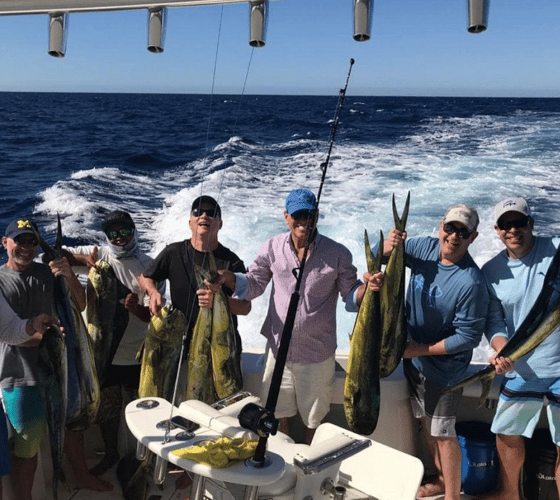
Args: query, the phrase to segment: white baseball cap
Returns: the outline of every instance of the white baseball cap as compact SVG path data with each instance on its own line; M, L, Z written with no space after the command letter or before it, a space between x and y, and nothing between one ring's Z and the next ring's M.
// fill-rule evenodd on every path
M507 198L499 202L495 207L495 220L497 224L499 218L503 215L508 212L517 212L522 214L528 217L531 217L531 212L529 207L525 199L518 197L514 197L510 198Z
M447 211L443 221L445 225L445 223L453 222L457 222L462 223L470 232L475 231L478 225L479 221L478 213L474 208L464 204L457 204L450 207Z

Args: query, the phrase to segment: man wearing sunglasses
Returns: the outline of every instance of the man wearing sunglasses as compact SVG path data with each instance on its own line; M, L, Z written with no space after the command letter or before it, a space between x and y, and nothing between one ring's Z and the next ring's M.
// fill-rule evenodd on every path
M116 326L126 324L124 332L119 332L122 337L112 359L107 361L107 368L104 374L99 374L101 381L101 410L99 414L99 423L105 447L105 454L100 462L89 471L96 476L100 476L117 463L120 457L117 446L123 400L123 390L129 399L137 398L141 365L135 357L145 338L150 317L148 295L144 293L138 282L138 278L153 260L150 256L139 251L136 226L130 214L122 209L109 212L103 219L101 226L107 242L102 246L90 245L66 248L72 265L79 266L75 269L78 274L86 274L100 260L109 263L121 285L119 304L115 304L115 314L121 315L121 320L115 322ZM158 288L164 294L165 284L161 283Z
M162 295L155 287L155 282L168 280L172 305L183 312L187 320L188 332L186 351L189 348L193 330L201 308L212 308L215 290L208 282L205 288L199 289L195 272L195 264L208 270L208 252L213 254L218 270L229 269L235 272L245 272L244 263L235 253L221 244L218 239L218 234L222 227L221 208L215 199L210 196L204 195L197 198L192 202L189 220L191 238L167 245L144 272L140 279L140 283L150 298L150 313L155 316L161 316L160 310L164 302ZM224 288L235 331L235 344L233 356L240 364L241 356L241 340L237 327L237 315L247 315L251 309L250 301L233 298L233 289ZM184 472L176 481L176 487L181 490L190 484L190 477ZM185 352L183 359L187 359L188 352Z
M12 455L12 476L18 500L30 500L38 460L37 456L46 427L46 417L44 412L42 396L38 384L38 346L22 347L0 344L0 383L3 393L7 417L12 430L14 444ZM0 268L0 290L13 310L22 319L30 318L39 314L46 314L56 318L55 297L55 276L64 278L79 310L84 310L86 302L84 290L72 270L66 258L51 261L48 265L35 261L38 253L38 241L35 234L37 227L32 220L21 218L9 224L2 239L2 244L8 255L8 262ZM112 490L112 485L88 473L84 461L70 460L79 487L97 490ZM69 430L66 434L65 451L69 450L69 445L79 432Z
M438 474L419 488L417 497L422 498L444 494L444 500L459 500L461 488L461 454L455 431L455 420L463 389L445 394L445 388L462 379L472 358L472 351L481 341L488 307L488 294L482 273L468 252L468 248L477 236L478 215L475 209L463 204L450 206L440 223L438 238L424 237L407 239L405 233L392 228L384 245L384 255L389 256L396 245L405 244L405 264L412 270L406 297L406 312L409 340L403 355L405 374L408 380L413 414L419 420Z
M366 287L357 277L357 270L352 263L352 255L345 246L319 233L314 225L318 215L316 198L309 189L297 189L290 192L286 199L284 218L289 231L273 237L263 244L254 262L250 265L247 274L222 272L222 278L229 287L235 288L236 295L251 300L263 294L271 280L273 284L267 316L260 333L267 338L267 357L261 392L261 400L266 401L290 301L296 283L295 272L300 265L307 242L309 247L300 294L301 298L296 316L286 364L275 413L280 421L280 431L289 434L288 418L300 414L305 426L305 442L310 443L315 431L329 411L335 382L336 310L338 294L343 298L348 311L357 312ZM365 276L375 281L375 291L379 289L383 273Z
M519 500L523 497L520 490L521 477L525 455L525 438L531 437L539 419L544 403L544 396L548 398L547 413L552 440L560 453L560 330L557 329L533 351L515 362L515 367L509 358L493 356L488 360L496 367L496 373L505 373L495 416L492 425L492 432L496 433L497 448L500 461L500 487L496 491L478 498L500 500ZM487 282L490 295L490 304L485 333L495 351L499 352L525 319L532 308L543 287L545 276L560 244L560 238L535 236L533 232L534 221L528 204L523 198L513 197L500 201L495 208L495 231L506 248L485 264L482 269ZM555 470L556 486L560 486L560 461L556 460Z

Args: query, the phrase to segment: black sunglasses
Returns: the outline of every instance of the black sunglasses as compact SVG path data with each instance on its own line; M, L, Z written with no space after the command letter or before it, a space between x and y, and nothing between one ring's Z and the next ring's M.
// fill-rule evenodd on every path
M133 234L135 229L131 228L124 228L117 230L109 231L106 233L109 239L116 239L119 237L125 238Z
M290 215L294 220L307 219L311 219L315 217L316 211L314 210L299 210Z
M37 238L33 237L26 237L22 235L20 235L13 238L13 239L16 244L20 246L29 245L34 246L38 246L39 242Z
M501 221L503 222L498 221L497 225L500 230L507 231L511 230L513 228L521 229L527 227L529 220L527 216L522 218L516 219L509 221Z
M191 213L195 217L201 217L205 212L207 216L211 218L215 218L218 214L218 210L215 208L198 208L198 207L193 209Z
M444 227L443 228L444 232L450 235L454 233L456 233L461 239L465 240L469 238L472 234L473 233L469 231L465 228L456 228L453 224L447 223L442 226Z

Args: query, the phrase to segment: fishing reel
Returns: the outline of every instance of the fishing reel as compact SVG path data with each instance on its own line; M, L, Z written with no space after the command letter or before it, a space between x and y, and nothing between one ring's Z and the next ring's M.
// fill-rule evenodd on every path
M278 427L278 421L275 417L273 412L254 403L247 403L241 410L238 416L239 422L242 427L255 433L262 438L266 438L270 435L275 435Z

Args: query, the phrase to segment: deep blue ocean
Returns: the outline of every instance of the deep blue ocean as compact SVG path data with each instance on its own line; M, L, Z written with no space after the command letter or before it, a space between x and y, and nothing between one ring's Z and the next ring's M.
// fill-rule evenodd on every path
M250 264L265 239L286 229L282 213L285 196L292 188L307 187L317 192L321 176L319 165L325 159L338 96L299 96L0 93L0 155L1 201L0 226L3 230L13 218L33 216L50 242L54 240L57 212L61 218L66 244L103 243L99 222L105 212L118 208L128 210L137 222L143 251L156 255L165 244L189 237L188 220L191 201L202 193L216 197L222 206L224 224L220 240ZM495 203L510 194L526 197L534 209L537 233L558 235L560 202L560 99L385 97L346 96L321 201L320 231L348 246L353 253L360 276L365 270L363 235L366 228L374 240L392 227L391 197L394 193L400 211L409 190L412 194L408 230L409 236L433 234L447 206L461 201L476 206L481 217L480 234L470 251L480 265L502 248L493 230L492 210ZM245 347L260 348L264 343L258 333L267 307L267 297L254 301L252 314L239 323ZM345 350L355 317L340 308L338 323L340 349Z

